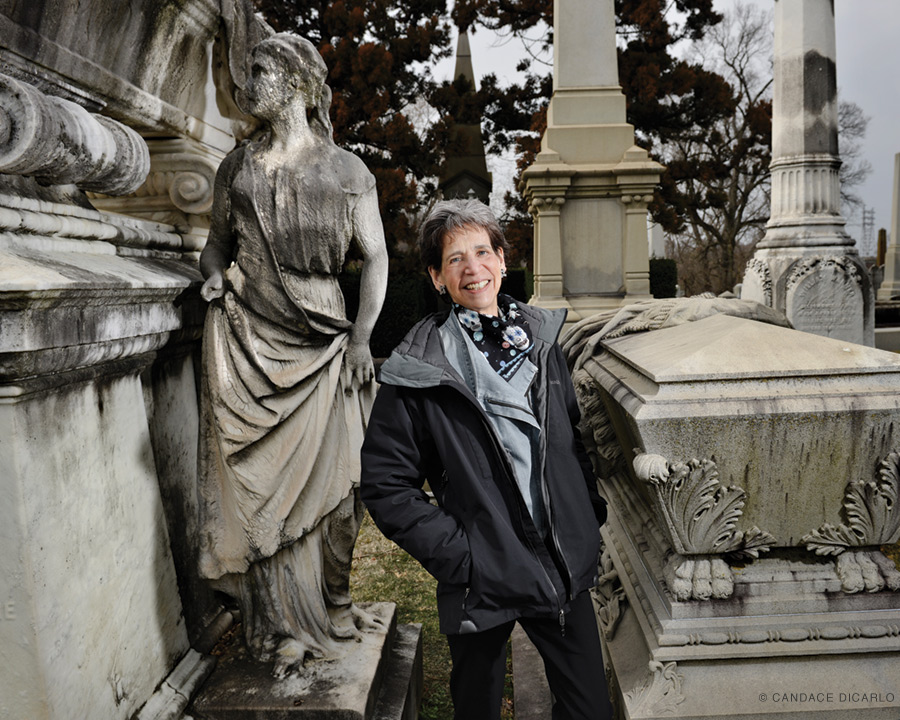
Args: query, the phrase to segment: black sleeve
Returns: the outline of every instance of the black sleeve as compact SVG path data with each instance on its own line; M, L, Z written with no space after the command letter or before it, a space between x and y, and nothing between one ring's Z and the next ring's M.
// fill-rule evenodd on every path
M420 417L413 417L407 395L418 391L382 385L374 403L361 453L361 496L378 528L413 557L438 581L466 586L469 582L470 564L469 544L461 523L445 510L431 503L423 488L426 477L426 467L435 466L434 447Z

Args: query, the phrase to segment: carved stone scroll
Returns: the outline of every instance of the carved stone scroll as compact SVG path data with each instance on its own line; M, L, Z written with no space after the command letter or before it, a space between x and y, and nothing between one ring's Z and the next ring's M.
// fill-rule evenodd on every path
M836 569L844 591L850 593L862 591L874 592L886 587L891 590L900 590L900 572L877 547L897 543L900 539L900 452L892 452L879 464L875 480L850 482L846 487L843 505L846 522L836 527L827 523L800 539L808 549L819 555L836 555Z
M34 177L43 184L55 185L74 184L82 189L117 195L130 193L142 184L149 170L149 155L146 145L140 135L116 121L100 115L93 115L73 102L43 94L32 86L0 74L0 172Z

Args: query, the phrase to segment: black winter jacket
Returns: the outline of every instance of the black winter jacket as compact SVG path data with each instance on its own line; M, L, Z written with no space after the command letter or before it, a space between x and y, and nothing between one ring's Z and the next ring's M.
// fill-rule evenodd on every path
M529 357L538 369L532 396L533 410L541 423L541 453L543 493L551 528L546 544L539 536L514 479L511 462L482 407L446 359L438 328L449 315L430 315L414 327L381 368L379 387L362 450L361 496L378 527L426 568L438 581L437 593L441 632L451 634L480 631L519 617L558 617L562 624L569 600L596 583L600 545L599 527L606 518L606 505L599 493L576 426L579 414L572 384L557 338L566 313L519 305L527 316L536 344ZM427 480L438 504L431 503L422 486Z

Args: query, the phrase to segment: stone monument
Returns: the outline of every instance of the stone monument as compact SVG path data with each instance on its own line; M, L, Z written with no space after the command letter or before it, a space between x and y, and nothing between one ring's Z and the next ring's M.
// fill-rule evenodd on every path
M439 181L439 188L444 199L465 198L476 198L485 204L489 204L492 187L492 175L487 169L480 119L477 115L466 114L455 117L449 144L445 152L446 163ZM461 29L458 38L454 82L467 88L466 93L474 95L476 91L475 77L473 67L468 32Z
M900 569L882 552L900 542L900 359L895 354L790 329L781 315L763 305L741 300L689 298L636 304L576 325L565 345L584 418L583 433L611 514L602 531L605 547L596 598L608 664L606 670L624 718L892 718L900 711Z
M240 110L247 72L245 49L268 32L244 0L84 0L77 3L0 1L0 458L0 716L12 720L67 720L74 718L177 720L216 664L208 653L235 618L199 576L197 457L199 417L195 373L204 314L196 259L210 227L215 172L236 140L255 131L253 120ZM392 717L414 713L418 633L400 627L362 657L369 673L386 681L369 685L362 705L383 714L384 698L392 694L402 699ZM394 631L388 605L371 608Z
M773 109L773 144L771 214L765 235L746 268L741 296L783 310L796 329L867 345L874 346L874 318L873 293L868 272L859 259L854 240L846 234L840 205L835 36L833 0L779 0L775 6L775 83Z
M192 165L189 156L220 159L233 142L229 123L205 91L212 87L210 51L219 23L218 3L202 0L154 5L160 12L145 14L139 4L90 0L80 3L0 2L0 373L0 490L4 498L0 512L0 716L14 720L156 717L179 712L213 663L192 647L219 610L211 593L202 589L185 535L193 530L197 413L192 355L200 332L199 274L190 259L204 231L202 187L191 219L183 214L177 227L163 218L131 213L128 198L158 196L157 212L175 211L169 191L183 170L212 181L213 167ZM147 138L173 138L165 172L159 171ZM114 214L89 200L102 196L117 207Z
M553 93L548 110L548 126L534 164L523 173L524 192L535 221L534 295L530 302L545 307L563 307L569 310L568 322L574 322L599 311L650 296L647 221L647 206L663 169L634 144L634 128L626 123L625 98L618 83L613 0L554 0L554 60Z
M210 302L204 337L200 457L201 573L239 601L247 646L258 661L273 662L276 678L301 672L306 657L332 659L342 654L340 640L359 639L361 631L382 626L349 600L349 577L352 552L363 510L358 498L359 452L374 393L374 370L368 345L387 285L387 256L374 179L359 158L334 146L328 112L332 93L324 81L328 69L312 43L295 35L283 32L259 43L252 51L253 66L247 87L249 110L265 124L262 139L242 145L225 158L219 172L210 237L199 260L206 281L200 294ZM359 247L363 260L359 314L352 325L347 319L338 278L349 242Z

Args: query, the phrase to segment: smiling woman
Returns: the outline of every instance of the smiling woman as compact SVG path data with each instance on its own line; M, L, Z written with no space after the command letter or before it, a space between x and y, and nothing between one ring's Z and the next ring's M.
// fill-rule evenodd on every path
M519 621L543 657L557 706L553 716L594 720L611 717L607 689L597 668L603 667L599 636L588 589L595 584L600 544L599 526L607 515L576 428L579 415L571 380L557 340L566 313L521 305L500 291L507 242L490 209L476 200L439 202L422 226L419 250L437 290L450 294L453 310L427 317L413 328L380 369L381 382L362 449L361 495L378 527L424 566L438 580L437 597L441 632L446 633L453 664L450 683L456 718L500 718L507 641L515 623ZM436 506L422 489L428 481Z

